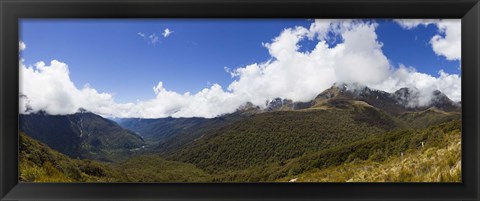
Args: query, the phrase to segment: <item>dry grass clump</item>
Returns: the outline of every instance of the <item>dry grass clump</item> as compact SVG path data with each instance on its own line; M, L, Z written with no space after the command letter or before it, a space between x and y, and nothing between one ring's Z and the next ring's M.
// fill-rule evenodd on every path
M324 169L317 169L297 176L296 182L391 182L461 182L461 132L457 130L442 134L442 140L437 140L434 145L428 145L413 150L409 150L402 155L400 154L393 156L382 162L375 162L371 160L363 160L365 161L356 160L337 166Z

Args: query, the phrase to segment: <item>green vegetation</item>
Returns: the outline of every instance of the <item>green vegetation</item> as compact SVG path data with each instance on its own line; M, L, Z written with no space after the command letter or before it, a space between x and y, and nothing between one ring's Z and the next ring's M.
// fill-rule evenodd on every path
M317 169L295 176L281 179L278 181L288 181L294 178L298 182L397 182L461 182L461 134L458 130L445 133L444 136L445 144L421 148L413 149L405 153L403 157L398 155L392 156L382 162L378 162L374 160L365 160L363 161L357 160L340 165L323 169Z
M310 153L350 143L370 137L378 138L388 131L402 126L397 119L383 112L370 107L348 104L349 109L310 110L271 112L258 114L223 127L215 132L209 134L193 143L189 146L165 156L168 160L176 160L188 163L192 163L210 173L218 173L226 171L245 169L255 165L268 163L279 162L298 157Z
M84 160L72 159L58 152L53 150L46 145L35 140L20 132L19 161L19 180L25 182L199 182L209 180L210 176L194 166L194 165L164 160L157 155L152 155L135 157L122 163L114 164L109 164L88 160Z
M418 112L409 112L402 114L399 118L408 124L410 127L415 128L423 128L434 125L440 124L440 123L449 121L462 118L461 117L461 113L457 112L445 112L437 109L431 108L426 110Z
M58 152L53 150L46 145L35 140L34 140L23 133L19 133L19 161L20 181L35 182L74 182L79 181L83 182L98 181L114 181L116 180L111 178L106 175L115 175L114 170L103 164L89 160L78 160L72 159Z
M209 119L205 118L172 118L150 119L140 119L134 118L120 119L119 124L123 127L139 133L144 137L146 142L149 146L142 152L159 153L171 153L190 145L194 142L210 134L214 133L219 129L226 126L253 115L251 113L254 108L247 108L246 110L238 111L234 113Z
M123 162L109 164L90 160L72 159L25 135L20 132L20 180L30 182L212 182L254 182L277 181L284 182L292 180L299 182L371 182L375 181L384 182L461 182L461 120L455 120L423 129L393 131L359 140L334 146L317 151L307 152L299 156L281 160L272 160L258 163L246 168L226 169L210 174L192 164L166 160L156 154L151 154L133 157ZM254 149L253 146L246 149Z
M203 182L211 180L211 176L205 173L204 171L197 168L193 165L179 162L169 161L163 159L157 155L144 155L146 156L135 157L128 160L122 163L117 166L120 171L125 178L125 181L134 182Z
M40 113L25 115L20 115L20 130L26 133L34 139L41 141L54 149L73 158L85 158L103 161L118 161L127 159L133 153L131 150L141 148L145 143L141 137L131 131L124 129L114 122L92 113L85 112L68 115L48 115L44 113Z
M380 137L375 137L305 155L297 158L285 161L252 167L244 170L226 173L216 178L219 181L249 181L253 182L272 181L288 181L296 178L296 181L319 181L323 182L348 181L359 181L363 182L376 181L393 181L397 182L408 181L421 181L425 182L446 181L461 181L460 166L461 162L460 137L461 120L455 120L450 122L417 131L412 130L393 132Z

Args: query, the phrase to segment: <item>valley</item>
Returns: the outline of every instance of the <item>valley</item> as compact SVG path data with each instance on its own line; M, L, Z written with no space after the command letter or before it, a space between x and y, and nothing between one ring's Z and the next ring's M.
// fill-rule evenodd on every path
M343 84L335 84L308 102L295 102L285 99L275 98L262 107L247 103L232 113L210 118L161 118L157 119L123 118L108 119L84 110L70 115L50 115L42 112L20 115L20 180L26 182L260 182L407 182L412 181L461 182L461 105L450 100L441 91L435 91L428 105L412 105L419 96L414 89L403 88L391 93Z

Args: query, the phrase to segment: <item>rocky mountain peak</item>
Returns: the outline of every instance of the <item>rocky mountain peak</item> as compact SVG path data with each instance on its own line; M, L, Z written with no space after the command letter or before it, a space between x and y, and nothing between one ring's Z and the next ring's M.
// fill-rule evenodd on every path
M263 109L250 103L248 103L240 107L237 111L247 111L258 113L262 112L281 111L307 109L307 108L318 107L325 104L341 101L361 101L367 103L367 104L394 114L400 114L409 111L415 111L424 110L433 107L447 111L460 111L460 104L454 102L448 98L445 94L438 90L433 91L432 94L422 94L420 90L413 88L403 87L392 93L374 89L368 87L357 83L335 83L330 87L322 92L309 102L295 102L289 99L276 98L266 101Z
M80 107L79 109L78 107L77 113L92 113L84 108Z
M404 87L405 88L401 88L393 93L392 96L397 102L399 104L405 107L413 107L416 105L418 105L418 103L416 103L420 95L419 91L416 89Z
M426 92L421 92L415 88L401 88L393 93L392 96L397 102L399 104L407 108L414 109L424 109L428 108L433 107L447 111L452 111L459 110L460 104L454 102L445 95L445 94L438 90L434 90L434 91L430 93Z

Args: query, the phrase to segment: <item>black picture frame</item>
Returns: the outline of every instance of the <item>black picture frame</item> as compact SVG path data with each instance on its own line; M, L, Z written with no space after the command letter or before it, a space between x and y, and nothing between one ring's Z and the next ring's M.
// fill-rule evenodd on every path
M142 0L99 0L0 0L0 59L1 63L0 72L0 200L479 200L479 147L480 81L479 61L480 55L480 4L478 0L320 0ZM462 18L462 24L462 183L67 183L18 183L18 176L18 66L18 21L22 18Z

